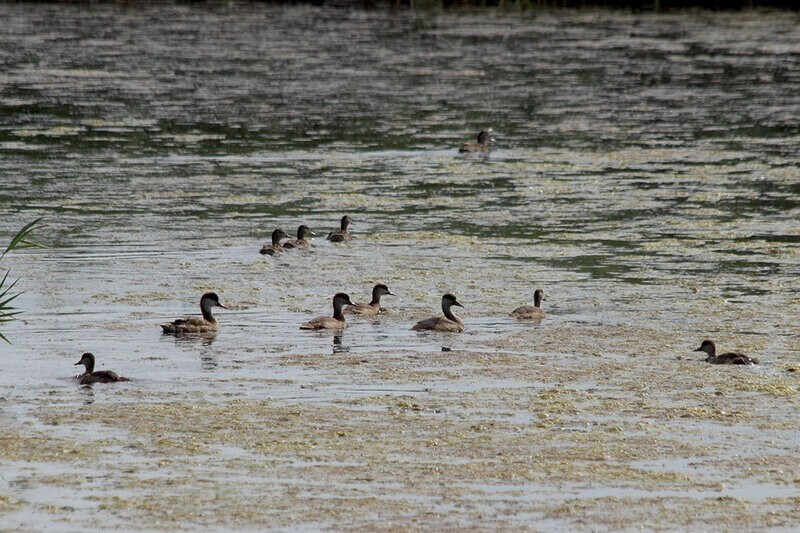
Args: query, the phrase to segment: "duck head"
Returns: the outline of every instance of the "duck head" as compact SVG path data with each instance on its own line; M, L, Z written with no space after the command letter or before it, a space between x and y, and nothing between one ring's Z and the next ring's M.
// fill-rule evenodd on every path
M442 298L442 309L448 309L453 306L457 306L463 308L465 307L458 302L456 296L451 293L445 293Z
M86 373L90 373L93 371L95 364L95 358L93 354L88 352L83 354L81 358L78 362L74 364L74 366L85 365Z
M202 295L200 303L201 310L203 314L210 313L212 308L217 306L225 309L229 309L221 303L217 294L213 292L208 292Z
M345 293L340 292L333 297L333 301L334 315L340 315L343 308L348 305L354 305L351 301L349 295Z
M302 225L298 227L297 236L297 240L303 240L307 237L312 236L317 236L307 225Z
M493 143L495 140L491 133L491 129L487 131L481 131L478 135L478 143L486 145Z
M706 353L710 357L714 357L716 353L716 348L714 342L710 340L704 340L701 344L699 348L698 348L693 351L701 351Z
M280 240L285 238L289 238L291 237L287 234L281 229L275 229L272 234L272 245L276 245L280 244Z

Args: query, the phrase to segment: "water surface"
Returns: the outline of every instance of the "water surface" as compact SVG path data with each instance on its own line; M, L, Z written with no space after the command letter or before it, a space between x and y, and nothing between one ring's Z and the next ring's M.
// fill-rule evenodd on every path
M37 236L49 248L14 253L2 261L19 278L21 319L3 328L13 345L0 345L3 455L0 459L0 516L13 529L110 526L127 519L148 528L202 527L371 528L458 527L521 528L535 520L547 529L612 529L640 527L644 507L653 528L716 527L721 517L754 527L797 527L797 393L800 225L800 16L785 12L641 14L602 11L421 13L230 4L226 6L137 6L5 5L0 8L0 236L5 243L26 221L45 217ZM386 316L354 320L341 336L298 331L299 324L328 310L337 290L366 301L375 282L389 284ZM303 222L325 236L345 213L353 217L355 242L337 246L317 237L314 249L269 259L256 253L276 226L291 233ZM232 310L217 313L223 328L215 339L162 337L157 324L193 312L206 290L215 290ZM465 334L419 334L409 330L414 321L437 314L441 294L450 290L464 303ZM711 368L692 351L705 337L762 358L760 368ZM85 350L132 382L79 389L73 364ZM517 322L506 315L544 288L548 317L541 325ZM498 146L489 159L459 157L456 147L491 126ZM675 508L694 520L680 523Z

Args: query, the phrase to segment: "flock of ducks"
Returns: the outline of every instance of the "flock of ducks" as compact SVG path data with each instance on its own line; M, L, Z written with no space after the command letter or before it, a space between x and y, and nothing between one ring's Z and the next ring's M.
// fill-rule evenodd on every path
M373 289L370 303L353 303L347 293L339 292L333 298L333 315L316 317L300 326L301 330L343 330L347 325L345 314L375 316L384 311L380 304L381 296L394 295L384 283L377 283ZM202 295L200 302L201 317L185 317L160 325L164 334L180 335L213 333L218 331L220 325L211 312L214 307L227 308L213 291ZM419 321L411 329L416 331L464 332L465 328L463 320L452 312L453 307L464 307L451 292L442 296L441 305L442 315ZM291 249L307 249L312 246L307 239L317 235L306 225L299 225L295 239L280 229L273 230L270 244L264 245L259 252L263 255L273 256ZM104 383L130 380L111 371L94 371L95 357L90 353L84 353L80 361L74 366L84 365L86 371L77 377L80 384ZM717 355L715 343L705 339L696 350L707 353L706 362L717 364L731 364L744 365L759 364L759 360L740 353L731 352ZM510 313L510 317L540 321L547 316L540 303L546 299L541 288L534 291L534 304L518 307ZM459 153L487 156L491 151L494 140L490 131L480 131L476 142L466 142L460 146ZM354 239L347 229L353 223L349 215L341 217L339 230L330 232L325 239L333 242L345 242Z

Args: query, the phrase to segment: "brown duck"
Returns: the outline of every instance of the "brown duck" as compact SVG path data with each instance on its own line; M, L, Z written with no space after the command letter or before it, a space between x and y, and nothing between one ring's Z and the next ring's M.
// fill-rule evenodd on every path
M541 307L541 302L545 300L543 291L540 289L536 289L534 293L534 306L520 306L510 313L511 318L512 317L523 319L542 319L546 316L545 312Z
M341 218L340 224L340 230L332 232L330 232L326 239L333 242L338 242L349 241L353 239L352 235L348 231L348 227L352 222L351 218L346 215Z
M492 148L492 144L495 139L490 135L491 130L488 131L481 131L478 135L477 142L467 142L462 144L459 149L459 153L468 153L489 154Z
M445 293L442 298L441 304L444 317L433 317L416 323L411 330L420 331L431 330L453 332L463 332L465 328L463 321L450 310L452 306L464 307L457 300L455 295L449 293Z
M344 293L337 293L333 298L333 317L322 316L317 317L301 325L300 329L312 330L333 329L344 329L347 324L343 314L343 310L346 305L353 305L348 295Z
M710 340L704 340L701 344L701 346L695 350L705 352L708 356L704 361L714 364L734 364L738 365L759 364L759 360L756 358L749 357L743 354L732 352L716 355L716 345Z
M161 324L164 334L205 333L218 331L219 327L216 319L212 314L211 309L217 306L226 309L228 308L220 302L217 294L213 292L206 292L201 298L200 305L202 317L193 317L181 318L169 323Z
M283 247L280 243L280 240L286 238L290 238L290 236L280 229L277 229L273 231L271 239L271 244L264 245L260 251L261 255L268 255L272 256L278 253L282 253L285 251Z
M296 239L290 239L282 244L284 249L308 249L311 245L306 238L317 235L306 225L302 225L298 227Z
M353 314L365 316L374 316L380 314L383 310L380 305L381 296L386 295L394 295L385 284L379 283L374 286L372 292L372 299L370 303L357 303L347 307L344 311L345 314Z
M85 365L85 373L76 377L80 384L107 383L113 382L130 381L128 378L118 376L115 372L106 370L100 371L94 371L95 363L95 358L93 354L88 352L83 354L79 362L75 363L75 366L81 365Z

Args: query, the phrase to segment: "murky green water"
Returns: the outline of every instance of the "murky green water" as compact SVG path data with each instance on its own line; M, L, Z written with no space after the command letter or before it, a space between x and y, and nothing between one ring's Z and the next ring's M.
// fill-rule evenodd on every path
M150 527L408 528L481 526L485 528L630 528L642 525L638 510L648 501L653 528L711 527L726 518L751 527L798 527L798 391L800 287L800 16L794 13L636 15L604 11L510 14L488 11L443 14L233 5L225 6L136 6L2 5L0 15L0 243L37 216L47 223L36 235L49 248L15 253L2 262L20 279L22 319L3 328L14 345L1 345L0 520L13 529L112 525L126 519ZM342 290L363 302L375 282L386 282L396 295L383 300L390 312L378 319L353 319L341 337L298 331L299 324L330 309L330 296ZM291 233L303 222L324 236L344 213L353 217L355 242L337 246L317 237L313 250L269 258L257 253L277 226ZM158 323L197 311L199 295L214 289L232 310L218 312L222 330L213 341L161 336ZM459 336L410 332L413 321L437 314L442 292L457 293L468 330ZM706 337L762 358L760 368L711 368L691 351ZM70 379L84 350L132 383L81 389ZM456 147L491 126L498 145L489 160L459 158ZM506 315L545 288L548 317L540 326L517 322ZM675 508L696 519L675 519Z

